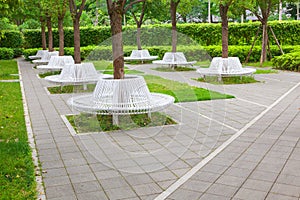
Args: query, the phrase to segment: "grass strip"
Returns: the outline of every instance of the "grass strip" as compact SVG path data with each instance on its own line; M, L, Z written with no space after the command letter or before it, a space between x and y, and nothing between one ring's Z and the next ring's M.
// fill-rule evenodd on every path
M223 85L238 84L244 84L255 83L260 82L256 80L252 77L250 76L246 76L238 77L240 76L234 77L222 77L222 79L223 80L219 81L217 76L207 76L204 78L200 77L202 78L192 79L200 82L204 82L212 84L220 85L225 84Z
M170 80L165 79L158 76L150 75L145 75L144 77L147 83L150 92L153 92L167 94L173 96L175 99L175 103L178 102L184 102L201 101L208 100L221 99L234 98L234 96L220 93L218 92L212 91L202 88L200 88L188 85L188 84Z
M40 73L39 76L41 78L45 78L47 76L57 75L61 73L61 71L47 71L49 72Z
M154 68L152 69L158 71L163 72L176 72L191 71L196 71L196 69L194 68L189 67L177 66L176 68L166 67L160 67Z
M18 74L17 61L13 60L0 60L0 80L5 80L18 79L19 77L13 74Z
M253 74L274 74L278 73L278 70L268 69L257 69L255 73Z
M169 117L164 114L157 112L151 114L151 118L149 118L148 114L139 114L125 115L119 116L119 125L117 126L112 124L112 115L98 115L86 114L72 115L66 117L77 133L100 132L105 132L119 130L128 130L145 127L150 127L168 125L176 124L176 122Z
M1 199L36 199L36 185L34 173L34 166L31 155L31 150L28 144L28 141L25 123L24 116L21 92L19 83L0 83L0 153L0 193ZM12 63L16 64L13 60Z

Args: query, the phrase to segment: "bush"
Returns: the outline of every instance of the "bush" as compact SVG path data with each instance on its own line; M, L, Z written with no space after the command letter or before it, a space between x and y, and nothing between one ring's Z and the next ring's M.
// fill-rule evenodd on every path
M220 23L216 24L212 23L213 24L202 23L196 24L191 23L187 24L177 24L178 36L178 45L196 45L196 43L205 46L221 45L222 32ZM162 46L171 45L171 24L161 24L159 25L144 25L141 29L141 41L143 46ZM253 41L257 31L260 26L260 22L249 23L229 23L229 45L251 45ZM285 21L281 22L273 21L269 23L281 45L296 45L300 43L300 38L298 35L300 28L300 21ZM111 35L110 26L101 26L97 27L80 27L81 46L85 46L105 44L107 45L111 43L110 39ZM25 40L24 48L36 48L41 47L41 35L40 30L26 30L23 32ZM136 46L136 26L124 26L123 31L124 45L131 46ZM72 47L74 43L73 40L73 28L64 28L65 43L65 47ZM57 29L53 29L53 38L55 47L59 47L59 37ZM271 34L269 33L270 43L272 46L276 44ZM257 40L256 45L261 45L261 33Z
M182 46L180 45L176 47L178 52L183 52L188 60L204 61L210 59L214 57L222 57L222 46L207 46L203 47L199 46ZM112 50L111 46L87 46L85 47L81 47L81 60L112 60ZM242 63L245 61L251 46L235 46L231 45L229 48L229 57L239 57ZM171 51L171 46L145 46L144 49L148 49L150 54L159 56L159 59L162 59L165 53ZM257 62L260 60L261 50L261 46L254 46L249 62ZM28 56L35 55L39 48L32 49L25 49L23 52L25 59L28 59ZM292 52L300 48L300 46L282 46L283 50L287 53ZM137 49L136 46L124 46L124 56L130 56L132 49ZM272 56L278 56L282 54L276 45L270 47ZM74 47L65 47L65 55L69 55L74 56Z
M17 31L0 31L0 47L13 48L21 48L23 44L23 36L21 32Z
M293 71L300 72L300 51L296 52L294 52L285 54L280 56L275 57L272 61L273 61L273 66L277 69Z
M14 58L15 58L19 57L23 55L23 50L25 49L19 48L14 48L13 50L14 54Z
M33 55L37 55L36 54L39 49L40 48L35 48L31 49L27 49L23 50L23 56L26 58L24 59L29 61L29 59L30 61L29 56Z
M13 49L7 48L0 48L0 60L9 60L13 58L14 57L14 53Z

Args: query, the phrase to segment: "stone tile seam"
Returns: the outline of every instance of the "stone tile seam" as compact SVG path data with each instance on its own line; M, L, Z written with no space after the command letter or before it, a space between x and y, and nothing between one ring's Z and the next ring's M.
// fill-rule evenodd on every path
M43 185L42 172L39 164L39 160L37 152L37 148L36 146L32 128L31 125L31 121L29 115L29 110L27 104L25 93L24 85L23 84L22 73L20 68L19 61L18 63L19 77L21 90L22 96L23 107L24 111L24 115L26 127L28 138L29 144L31 148L32 153L32 157L35 167L35 180L37 184L36 188L38 193L37 198L37 199L41 200L45 200L46 198L45 193L45 189Z
M155 200L164 200L168 197L182 185L187 181L195 174L204 166L222 151L237 138L262 117L273 108L277 105L287 96L297 88L300 84L300 82L299 82L290 89L266 109L263 111L257 116L247 124L229 139L225 142L218 148L199 163L184 175L177 181L174 183L162 193L155 198Z

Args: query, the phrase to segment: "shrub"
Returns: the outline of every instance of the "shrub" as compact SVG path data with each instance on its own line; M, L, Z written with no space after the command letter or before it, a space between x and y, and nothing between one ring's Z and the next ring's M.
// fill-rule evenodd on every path
M14 58L21 57L19 56L23 55L23 50L25 49L19 48L13 48L14 56Z
M1 59L5 60L9 60L13 58L14 57L14 53L13 49L7 48L0 48L0 61Z
M17 31L7 31L5 30L0 32L0 47L13 48L21 48L23 44L23 36L21 32Z
M206 46L221 45L221 23L215 24L200 23L198 24L189 23L189 24L177 24L178 36L178 45L199 45ZM141 38L142 46L164 46L171 45L171 24L161 24L159 25L144 25L141 29ZM251 45L260 26L260 22L256 22L252 23L229 23L229 45ZM300 38L298 35L300 28L300 21L285 21L281 22L275 21L273 22L269 22L269 26L273 29L278 41L283 45L296 45L300 43ZM99 27L80 27L81 46L100 45L109 45L111 42L110 38L111 36L110 26L101 26ZM36 48L41 47L41 35L40 30L26 30L23 32L25 40L24 48ZM124 46L136 46L136 26L124 26L123 30ZM73 28L64 28L65 39L65 47L73 47ZM58 48L59 40L58 29L53 29L53 34L54 46ZM270 43L272 46L276 44L271 34L269 33ZM257 40L256 45L261 45L261 33Z
M273 66L277 69L285 70L294 71L300 72L300 51L296 52L294 52L285 54L280 56L275 57L272 61L273 61Z
M31 49L27 49L23 50L23 55L25 58L25 60L30 60L29 57L29 56L33 55L37 55L36 54L39 49L40 48L35 48Z

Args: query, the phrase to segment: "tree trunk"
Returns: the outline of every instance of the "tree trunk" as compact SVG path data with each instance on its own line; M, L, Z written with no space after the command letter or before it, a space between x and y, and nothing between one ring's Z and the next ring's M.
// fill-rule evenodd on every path
M124 54L123 50L122 33L122 12L117 8L112 8L114 9L109 12L110 14L110 20L112 36L112 43L113 57L114 75L114 79L123 79L124 77Z
M177 21L176 18L176 14L177 6L179 2L177 3L172 0L171 0L170 9L172 25L172 52L176 52L177 50L177 30L176 25Z
M52 26L51 17L47 17L47 21L48 37L48 51L50 52L54 51L53 46L53 39Z
M141 24L137 24L137 44L138 50L142 50L141 39Z
M58 18L58 23L59 39L59 56L63 56L64 54L64 35L63 22L63 18L59 17Z
M79 17L76 16L73 21L74 37L74 58L75 64L80 64L81 62L80 45L80 32Z
M221 4L220 5L220 14L222 21L222 58L228 58L228 19L227 15L229 6L225 6Z
M260 65L261 67L264 61L265 63L267 56L267 44L268 40L267 25L267 20L263 20L262 23L263 31L262 44L262 48L260 61Z
M41 31L42 45L42 49L45 50L47 49L46 34L45 20L44 19L40 19L41 25Z

